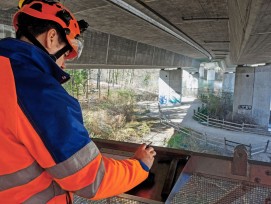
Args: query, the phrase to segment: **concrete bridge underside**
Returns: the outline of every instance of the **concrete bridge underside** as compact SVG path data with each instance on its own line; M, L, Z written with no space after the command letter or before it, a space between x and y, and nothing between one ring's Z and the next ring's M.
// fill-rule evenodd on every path
M94 32L94 38L87 35L87 41L85 48L85 53L90 53L91 57L75 62L82 65L110 65L123 67L124 65L141 68L152 67L165 67L180 66L194 60L205 61L213 60L216 61L225 61L227 66L244 64L271 63L271 45L270 41L271 37L270 29L271 22L270 11L271 5L269 0L171 0L169 1L161 0L67 0L64 3L75 15L79 19L83 18L88 21L92 29L90 33ZM1 23L6 22L7 26L11 24L8 20L17 8L17 1L1 0L1 7L0 11ZM94 55L95 50L90 46L99 47L98 51ZM122 52L118 51L117 49L125 50Z
M141 69L174 68L178 67L187 68L197 72L200 65L201 61L175 52L129 39L111 34L98 31L91 28L84 33L84 49L79 59L67 63L67 67L74 69L97 68L130 68ZM12 9L8 10L5 10L0 13L0 38L8 37L12 37L16 36L12 27L11 19L16 9Z
M195 69L197 71L200 65L200 61L174 52L153 46L136 41L131 40L121 37L93 30L91 30L84 34L84 43L88 50L83 51L82 55L79 59L74 62L68 63L68 67L79 68L133 68L137 69L140 68L144 69L153 68L168 68L179 67Z

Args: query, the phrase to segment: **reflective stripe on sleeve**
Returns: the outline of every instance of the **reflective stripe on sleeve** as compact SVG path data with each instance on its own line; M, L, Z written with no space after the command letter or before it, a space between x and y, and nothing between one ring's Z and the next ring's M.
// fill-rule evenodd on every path
M41 174L44 170L39 166L37 162L34 162L29 166L23 169L13 173L6 175L4 175L0 176L0 191L3 191L8 189L26 184L30 182L41 175Z
M98 156L99 152L99 150L92 140L90 143L89 143L84 147L67 160L60 163L50 168L46 169L47 172L55 178L60 179L67 177L77 172L88 164Z
M104 163L105 162L101 161L96 177L94 182L91 184L85 187L84 188L74 192L77 195L82 197L89 198L89 199L95 196L98 190L103 179L105 172L105 168Z
M56 196L64 194L66 194L66 191L62 190L57 183L53 181L50 186L46 189L34 195L24 202L22 203L25 204L33 204L42 203L46 203Z

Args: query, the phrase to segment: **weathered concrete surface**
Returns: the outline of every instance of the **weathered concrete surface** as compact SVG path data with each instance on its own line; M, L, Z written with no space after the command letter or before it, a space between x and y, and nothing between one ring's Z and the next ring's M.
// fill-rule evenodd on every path
M234 94L233 111L234 117L238 114L242 115L246 115L248 117L252 117L252 111L253 101L255 74L255 68L251 67L237 67L236 69L235 82Z
M222 91L225 92L232 92L233 94L234 90L235 78L235 73L224 73L223 76Z
M82 56L77 60L68 63L68 67L73 68L91 68L105 67L130 68L167 68L186 67L199 69L198 68L201 62L195 59L160 48L145 44L135 41L110 34L108 34L93 30L84 33L85 45L87 49L83 51Z
M204 61L209 61L205 53L201 52L193 46L195 46L204 50L212 56L215 61L225 60L230 68L232 64L246 64L265 63L271 61L271 20L270 9L271 5L268 0L173 0L169 1L161 0L142 0L138 1L130 0L122 0L130 7L145 15L153 21L148 21L137 15L118 6L110 0L74 0L70 1L65 1L65 5L73 12L78 19L84 18L88 21L92 29L110 35L114 40L114 36L118 36L115 41L110 42L111 49L115 44L119 48L120 41L125 43L120 47L127 51L123 57L117 50L113 50L105 56L111 64L115 66L120 59L120 65L126 64L130 66L146 64L150 65L157 62L157 67L161 64L182 64L179 56L175 57L173 53L183 56ZM1 0L0 5L0 23L10 24L12 15L16 9L18 1ZM99 51L94 58L93 54L87 61L104 61L104 56L98 57L98 53L105 48L96 46ZM92 41L86 45L85 53L89 53L93 52ZM177 35L190 42L194 45L192 46L180 39ZM153 61L147 56L153 53L155 61ZM158 26L154 22L165 27L165 30ZM139 49L138 53L133 50L135 46ZM101 46L104 42L102 38ZM116 56L116 52L121 55Z
M265 125L263 126L268 126L269 122L270 112L271 89L271 67L270 65L268 66L264 66L256 68L255 69L255 76L254 89L253 100L252 115L255 120L260 124Z
M175 70L160 70L159 85L159 104L165 106L172 106L179 105L181 104L182 88L182 77L183 71L182 69L179 69Z
M269 123L270 112L271 88L271 65L266 66L252 67L237 67L236 72L235 80L234 97L233 112L235 116L238 114L242 114L252 118L259 124L267 127Z
M230 39L230 43L231 51L230 55L233 63L242 64L253 64L266 62L270 62L271 58L269 57L271 52L270 41L271 38L270 33L271 20L270 13L270 2L265 0L252 0L254 1L246 0L232 0L228 1L229 9L229 29L231 30Z
M102 67L109 68L107 67L122 68L168 68L185 67L198 69L200 65L200 61L195 59L160 48L138 42L110 34L105 33L93 30L89 30L84 33L84 46L85 48L80 58L71 62L67 62L68 68L95 68ZM15 33L13 27L9 25L2 24L0 23L0 38L11 37L15 37Z
M207 70L207 81L211 81L215 80L215 75L216 77L215 72L215 70L211 69Z

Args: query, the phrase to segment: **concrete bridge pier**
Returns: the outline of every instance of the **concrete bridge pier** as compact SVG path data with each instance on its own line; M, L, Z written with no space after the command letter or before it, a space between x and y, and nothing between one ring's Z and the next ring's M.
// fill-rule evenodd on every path
M199 69L199 78L204 78L205 74L205 70L204 66L200 66Z
M228 92L233 93L234 91L235 77L235 73L232 73L227 72L223 73L222 89L222 92Z
M234 90L233 111L233 118L237 119L238 118L246 118L246 120L254 121L259 125L266 127L268 127L270 118L270 110L271 88L271 65L264 65L266 66L252 67L237 67L236 70Z
M191 97L191 96L196 98L198 96L199 82L199 72L190 72L186 70L183 70L182 79L182 96L184 96Z
M216 77L216 71L213 69L208 69L207 72L207 81L214 81Z
M182 88L182 78L183 70L179 68L180 69L168 70L160 70L159 85L159 105L166 106L174 106L179 105L181 104Z

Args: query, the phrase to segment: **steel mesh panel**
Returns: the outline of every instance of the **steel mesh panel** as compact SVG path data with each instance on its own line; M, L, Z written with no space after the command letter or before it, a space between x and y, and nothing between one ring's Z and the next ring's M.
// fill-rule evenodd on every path
M76 196L74 196L74 204L144 204L146 203L137 201L124 198L114 197L112 197L110 198L97 201L92 201Z
M269 196L271 191L271 187L267 187L251 183L244 182L222 178L215 178L208 176L204 175L192 175L190 179L174 197L170 203L173 204L264 204L266 200ZM77 196L74 196L74 204L144 204L144 202L137 201L124 198L114 197L98 201L90 201Z
M230 180L219 178L214 178L206 176L192 175L190 179L177 194L176 194L171 202L171 204L179 203L184 204L263 204L267 198L271 191L271 188L261 186L251 183L247 183L239 182L235 180Z

